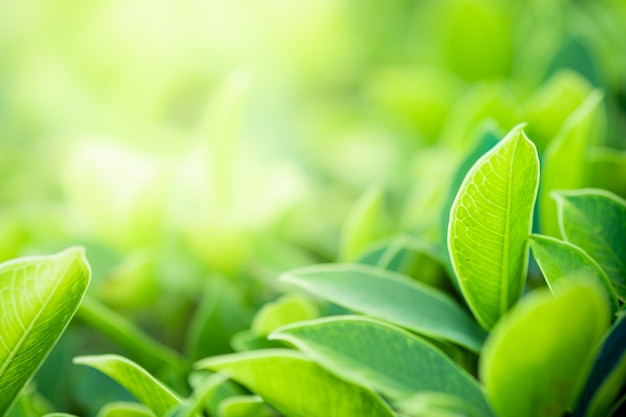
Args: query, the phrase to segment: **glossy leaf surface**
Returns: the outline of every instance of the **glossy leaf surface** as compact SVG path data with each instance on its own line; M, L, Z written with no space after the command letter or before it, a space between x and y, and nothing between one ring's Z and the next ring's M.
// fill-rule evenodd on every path
M438 339L454 342L475 352L479 352L486 334L457 303L446 295L421 283L413 281L402 275L363 265L336 264L307 267L288 272L282 277L285 281L295 284L317 295L356 312L362 313Z
M619 298L626 300L626 201L606 191L597 189L584 189L572 191L554 193L558 205L560 226L564 239L580 247L596 261L608 275Z
M595 284L602 288L611 306L612 313L616 312L618 308L618 300L610 282L606 274L602 269L591 257L578 247L570 243L546 236L538 235L532 235L530 238L530 246L537 262L550 288L555 295L558 291L558 288L562 280L581 278L587 278L593 280Z
M5 415L22 390L40 366L63 332L79 306L89 283L90 271L82 249L72 248L55 255L23 258L0 264L0 416Z
M526 239L530 232L532 215L539 179L539 167L536 149L519 126L514 129L493 148L477 161L466 175L451 209L448 233L448 246L452 263L465 299L481 325L489 330L502 315L512 307L521 296L524 285L528 254Z
M490 402L499 417L556 417L561 416L575 401L590 370L596 346L609 324L609 309L605 298L595 286L577 283L563 290L555 298L546 290L537 290L526 298L508 315L502 319L494 329L486 343L480 362L480 376L485 385Z
M74 363L89 366L96 369L109 376L125 388L139 400L146 405L158 416L165 416L169 410L179 405L181 401L174 393L142 368L133 362L121 356L108 354L107 355L82 356L74 358Z
M224 355L206 359L197 363L197 367L211 370L228 372L232 378L260 396L269 404L276 408L287 417L340 417L349 416L372 417L390 417L395 416L390 408L373 392L340 379L295 351L279 349L268 350Z
M329 370L346 379L373 389L395 399L410 397L413 393L428 391L445 393L461 398L475 408L485 417L492 414L481 389L477 382L437 348L420 338L399 328L367 318L356 316L340 316L299 323L284 327L271 334L270 337L292 343L309 357Z

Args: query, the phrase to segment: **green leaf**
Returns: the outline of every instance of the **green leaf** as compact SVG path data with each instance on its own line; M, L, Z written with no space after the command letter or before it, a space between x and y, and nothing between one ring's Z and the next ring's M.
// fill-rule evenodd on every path
M562 289L555 299L547 290L537 290L520 302L516 308L496 325L485 345L479 366L480 376L486 387L488 397L497 415L503 417L522 417L533 416L540 417L561 416L575 401L590 370L596 346L609 324L609 311L606 299L596 287L586 283L578 282Z
M456 396L434 392L421 392L397 404L399 410L408 416L413 417L484 417L485 415L471 406L468 402L463 399Z
M597 416L597 417L610 415L608 412L618 395L626 380L626 316L622 316L613 326L606 337L596 358L592 369L572 417Z
M280 349L267 350L232 354L205 359L196 364L198 368L205 368L214 371L226 371L235 380L263 398L266 402L288 417L326 417L330 415L343 416L376 417L391 417L395 415L388 406L373 392L338 378L295 351Z
M446 295L421 283L413 281L403 275L363 265L339 264L313 266L294 270L283 275L283 280L297 285L317 295L354 311L378 318L436 339L451 341L465 347L474 352L479 352L486 334L457 303Z
M527 266L528 250L526 246L526 239L531 229L533 207L537 191L539 176L538 158L535 147L522 131L522 126L518 126L475 163L466 176L451 209L448 233L448 246L453 268L458 278L464 297L475 316L484 328L490 329L504 313L514 305L522 294Z
M626 197L626 151L622 151L610 148L596 148L589 151L588 156L591 173L591 187L605 189L623 198Z
M291 343L312 359L334 373L345 379L373 389L395 399L405 398L417 392L424 391L442 392L462 398L479 411L482 416L493 415L476 380L475 380L438 349L422 339L402 329L367 318L355 316L340 316L315 320L283 327L270 335L271 339L283 340Z
M384 200L383 189L378 185L373 185L367 189L361 197L356 202L347 215L343 227L341 235L340 254L340 258L345 261L353 261L357 259L371 243L381 236L385 230L385 223Z
M278 327L288 324L300 321L309 320L319 317L320 313L316 305L308 298L303 295L297 293L285 294L275 302L267 303L257 312L252 322L252 331L259 336L266 336Z
M209 376L196 387L191 397L183 401L183 403L175 407L168 413L168 417L192 417L201 411L205 403L214 395L221 385L227 378L226 376L219 374L213 374Z
M558 288L562 280L576 279L583 276L592 280L603 290L611 307L612 313L616 313L619 307L616 294L606 274L598 264L586 253L582 249L570 243L546 236L538 235L532 235L529 240L531 249L548 285L554 294L558 293Z
M0 365L0 416L4 416L9 410L21 391L39 368L63 332L79 306L89 283L90 271L82 249L73 247L56 255L22 258L0 264Z
M155 417L151 410L143 404L132 402L115 402L106 404L98 413L96 417Z
M587 98L568 118L564 123L559 133L546 149L542 162L541 185L540 189L539 204L540 225L542 233L555 237L559 235L556 204L549 197L551 192L558 189L565 190L580 188L587 184L589 174L587 156L589 148L599 141L602 112L602 94L595 89Z
M169 410L181 403L181 399L175 394L142 368L133 362L123 357L116 355L108 354L104 355L82 356L74 358L73 363L89 366L96 369L109 376L129 391L133 396L146 405L158 416L165 416Z
M231 397L221 402L219 408L219 417L272 417L273 415L269 410L261 398L256 396L234 396L236 397Z
M618 296L621 300L626 300L626 201L606 191L597 189L584 189L580 190L554 193L559 213L559 223L564 239L580 247L600 265L609 277Z

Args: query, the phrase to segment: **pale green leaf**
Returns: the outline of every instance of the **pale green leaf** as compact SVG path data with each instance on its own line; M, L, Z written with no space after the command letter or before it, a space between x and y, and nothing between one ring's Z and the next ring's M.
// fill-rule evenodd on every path
M266 303L256 314L252 322L252 331L259 336L266 336L278 327L288 324L300 321L309 320L319 317L319 310L315 304L308 298L301 294L294 293L284 295L276 301L270 303Z
M418 282L414 281L403 275L363 265L341 264L332 264L307 267L290 271L283 276L283 280L298 285L314 294L354 311L378 318L436 339L453 342L479 353L486 334L459 305L445 294Z
M539 179L539 164L535 147L519 126L514 129L493 148L477 161L466 175L451 209L448 233L448 246L453 267L466 301L481 325L489 330L504 313L510 309L521 296L524 286L528 255L526 240L531 228L532 215Z
M55 255L23 258L0 264L0 416L4 416L25 386L40 366L63 332L79 306L89 283L90 271L82 249L72 248Z
M155 417L154 413L149 408L142 404L134 402L113 402L107 404L101 408L96 417Z
M587 98L568 118L564 123L559 133L546 149L542 162L541 184L539 202L540 227L543 234L556 237L559 235L556 206L553 200L549 197L551 192L558 189L565 190L580 188L587 184L589 174L587 156L589 148L599 142L603 111L602 104L602 94L598 91L593 91Z
M556 192L554 196L557 202L559 213L559 223L564 239L580 247L600 265L609 277L619 298L626 301L626 201L606 191L597 189L583 189L566 192Z
M288 417L343 417L348 416L371 417L393 417L394 413L376 394L366 389L340 379L295 351L282 349L266 350L232 354L208 358L197 363L198 368L227 372L232 378L263 398L266 402Z
M284 327L271 334L270 338L283 340L291 343L316 362L345 379L373 389L395 399L406 398L417 392L429 391L446 393L463 399L484 416L492 415L491 409L486 402L481 388L475 380L438 349L424 340L402 329L367 318L356 316L339 316L298 323Z
M191 396L173 409L168 413L168 417L192 417L201 411L204 405L216 392L224 381L226 381L227 377L221 374L212 374L204 379L194 390Z
M138 400L146 405L158 416L165 416L167 412L181 403L181 401L178 396L142 368L133 362L123 357L116 355L109 354L105 355L82 356L74 358L73 363L89 366L96 369L109 376L129 391Z
M520 302L516 308L496 325L485 345L479 366L480 376L486 387L489 400L497 415L501 417L560 417L574 403L590 370L596 347L609 324L609 310L606 298L596 286L581 281L562 289L555 299L547 290L537 290Z
M273 415L260 397L256 396L235 396L224 400L220 403L218 417L272 417Z
M481 411L474 408L466 401L462 398L438 392L422 392L416 394L397 404L398 409L409 417L484 417L485 415Z
M606 274L598 264L586 253L578 247L570 243L546 236L538 235L532 235L529 240L531 249L548 285L554 294L558 292L561 281L583 277L593 280L599 287L603 289L611 308L612 313L616 313L619 306L615 292Z

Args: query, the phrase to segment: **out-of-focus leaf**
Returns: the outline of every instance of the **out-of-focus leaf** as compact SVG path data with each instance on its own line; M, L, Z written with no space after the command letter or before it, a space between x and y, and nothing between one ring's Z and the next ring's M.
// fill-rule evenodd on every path
M481 358L479 370L480 378L485 384L490 403L498 416L505 417L560 417L575 401L591 368L596 347L609 324L609 310L606 298L596 286L578 282L563 290L555 298L546 290L537 290L520 302L516 308L496 325L486 343Z
M474 352L479 352L486 334L456 302L443 293L399 274L363 265L335 264L314 266L298 269L285 273L282 279L297 285L310 292L354 311L366 314L434 338L454 342Z
M517 302L523 291L527 266L528 254L526 239L531 230L532 217L539 179L539 164L536 148L522 131L522 126L518 126L476 162L467 174L452 206L448 231L448 244L452 265L466 301L479 322L484 328L489 329Z
M0 327L2 331L0 335L0 416L4 416L9 410L21 391L44 361L72 318L82 300L90 279L90 271L82 249L72 248L55 255L23 258L0 264Z
M578 401L576 408L571 417L598 417L612 415L608 412L626 381L626 316L622 316L613 326L603 342L599 352L596 357L594 364L583 391Z
M237 396L226 399L220 403L218 417L272 417L273 415L269 410L262 399L256 396Z
M228 372L231 377L261 397L287 417L328 417L329 413L339 416L384 417L393 417L394 414L384 401L371 391L350 383L338 378L296 352L291 350L273 349L269 350L239 353L208 358L197 363L198 368Z
M592 280L602 289L611 307L612 314L616 313L619 306L616 294L606 274L598 264L580 248L570 243L546 236L538 235L532 235L529 240L533 254L553 294L557 294L562 281L571 278L584 277Z
M370 319L356 316L340 316L293 324L282 328L271 334L270 338L282 340L292 343L309 357L329 370L345 379L375 390L395 399L407 398L414 393L428 391L445 393L461 398L480 412L483 417L493 415L481 389L476 381L439 350L427 342L399 328Z
M194 417L197 413L201 412L202 408L209 398L213 396L220 386L227 378L227 377L221 374L211 374L195 388L191 397L185 400L179 405L174 408L168 413L167 417Z
M231 346L235 352L240 352L263 349L285 347L280 342L267 340L266 336L260 336L249 330L244 330L237 333L231 338Z
M596 261L608 275L619 298L626 301L626 201L606 191L597 189L583 189L574 191L560 192L554 194L557 203L559 216L559 223L564 239L580 247Z
M102 372L116 381L130 392L136 398L147 406L158 416L163 416L174 407L178 406L181 402L178 396L151 375L146 371L133 362L123 357L111 354L107 355L81 356L74 358L74 363L89 366Z
M589 82L595 86L600 87L600 77L596 62L589 49L582 38L570 38L565 40L560 50L556 54L548 69L548 74L551 74L563 68L568 68L585 77Z
M228 281L216 277L207 283L201 303L193 317L186 335L185 348L188 357L194 360L218 354L231 352L231 339L236 333L249 327L251 316L243 301L241 293Z
M219 405L227 398L240 396L247 393L240 385L229 379L224 379L216 384L214 374L210 372L202 370L203 371L194 371L190 374L189 381L191 385L196 393L207 392L207 387L211 394L204 398L204 410L211 416L217 416L219 412Z
M96 417L154 417L155 415L148 407L142 404L133 402L115 402L107 404L101 408Z
M251 328L254 333L260 336L266 336L278 327L292 323L307 320L316 319L320 314L318 308L311 300L303 295L296 293L291 293L282 296L280 299L262 306L253 319Z
M591 185L595 188L603 188L626 199L626 151L620 151L616 149L606 148L596 148L589 151L588 156L591 173Z
M436 392L424 392L416 394L397 404L398 409L406 415L410 417L482 417L486 415L475 408L462 398L447 394Z
M540 227L543 234L555 237L559 235L557 216L557 209L555 203L550 197L550 193L555 190L566 190L580 188L586 185L589 175L587 156L588 148L598 144L603 134L603 119L602 94L595 89L585 100L565 121L558 134L546 149L542 159L541 184L539 198Z
M386 228L386 223L384 203L384 196L382 188L376 184L368 188L360 198L356 201L346 217L341 234L340 257L343 261L354 261L363 253L365 249L384 233Z

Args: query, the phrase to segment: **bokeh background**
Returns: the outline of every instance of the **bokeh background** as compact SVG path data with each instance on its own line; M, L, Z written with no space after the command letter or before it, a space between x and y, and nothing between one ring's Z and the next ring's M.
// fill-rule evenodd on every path
M24 255L51 253L73 245L85 245L94 272L89 296L131 321L162 343L194 359L231 350L230 337L249 326L253 312L284 290L276 276L289 268L320 262L359 259L381 240L400 235L416 237L435 248L441 243L442 215L457 168L487 133L499 138L519 122L528 122L526 132L542 153L570 115L595 89L603 95L601 116L590 155L595 174L588 182L626 196L626 2L619 0L442 0L436 1L378 0L90 0L22 0L0 2L0 261ZM77 318L35 381L42 406L94 416L104 403L123 395L104 377L69 364L75 353L118 351L133 358L133 354ZM203 347L188 334L190 326L211 328L211 345Z

